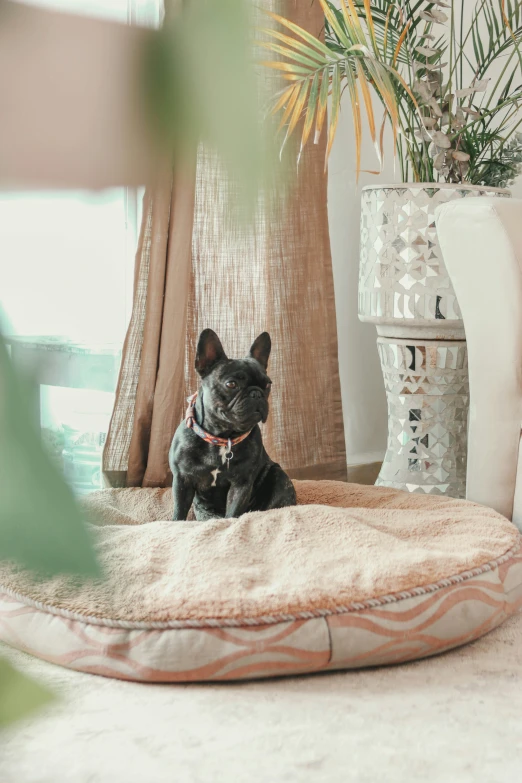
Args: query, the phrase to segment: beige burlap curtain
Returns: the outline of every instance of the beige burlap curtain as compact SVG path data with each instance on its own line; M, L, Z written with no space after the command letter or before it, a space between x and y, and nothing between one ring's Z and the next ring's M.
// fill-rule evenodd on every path
M136 259L134 307L124 349L114 411L104 452L104 473L109 483L116 486L164 486L172 483L167 456L173 434L183 415L186 396L198 387L193 367L197 335L208 326L218 333L229 356L244 356L256 335L265 330L271 333L273 348L268 371L274 383L269 419L262 432L269 455L297 478L346 479L346 461L338 365L335 308L327 212L327 180L324 171L325 133L320 144L306 146L290 197L273 192L248 229L231 219L226 197L227 180L216 156L201 148L196 157L146 193L140 239ZM323 27L320 3L286 0L285 12L288 17L317 35Z

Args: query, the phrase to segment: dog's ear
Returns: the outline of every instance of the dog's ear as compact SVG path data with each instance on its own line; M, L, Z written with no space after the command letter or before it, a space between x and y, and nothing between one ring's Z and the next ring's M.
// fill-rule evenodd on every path
M195 364L195 369L201 377L205 377L212 370L216 363L227 358L221 343L216 333L210 329L205 329L200 335L198 343Z
M271 350L271 340L270 335L266 332L264 332L258 336L252 345L250 351L250 356L258 361L266 371L268 364L268 362Z

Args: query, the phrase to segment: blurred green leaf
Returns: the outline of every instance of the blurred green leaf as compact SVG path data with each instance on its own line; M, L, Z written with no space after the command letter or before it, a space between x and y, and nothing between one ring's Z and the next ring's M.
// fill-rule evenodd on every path
M54 700L54 695L44 687L26 676L13 667L5 659L0 659L0 729L4 728L11 723L26 716L32 712Z
M172 141L176 154L183 156L199 140L206 142L218 152L230 172L242 185L247 195L255 197L260 182L265 179L270 157L266 140L266 129L260 117L260 88L254 67L250 3L244 0L189 0L181 13L168 18L147 51L145 73L145 93L151 103L151 115L156 118L158 133Z
M83 513L78 506L71 490L43 448L37 424L32 418L30 382L17 376L8 354L7 349L0 334L0 560L15 560L22 566L41 574L74 573L82 577L99 576L99 570Z

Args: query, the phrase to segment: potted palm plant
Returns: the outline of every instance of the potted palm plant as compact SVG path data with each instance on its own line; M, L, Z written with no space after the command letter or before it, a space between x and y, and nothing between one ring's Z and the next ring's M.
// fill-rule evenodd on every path
M324 41L319 41L277 16L276 23L287 30L269 29L264 45L281 58L266 65L281 71L286 81L272 109L280 113L285 142L300 126L302 147L307 141L315 121L315 139L321 134L327 97L331 94L327 157L333 143L344 89L350 97L355 131L356 171L361 167L362 106L378 159L382 165L384 127L390 122L402 183L365 187L362 194L359 316L377 326L379 348L389 403L389 445L378 483L418 491L463 496L465 489L466 426L468 391L464 334L459 307L438 246L434 216L436 207L447 200L472 196L510 196L507 188L522 168L522 138L518 113L522 99L522 0L477 0L473 3L418 0L319 0L325 15Z

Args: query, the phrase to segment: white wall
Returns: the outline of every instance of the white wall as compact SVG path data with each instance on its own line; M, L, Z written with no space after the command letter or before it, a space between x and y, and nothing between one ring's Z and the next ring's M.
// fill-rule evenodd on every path
M358 319L357 288L358 284L360 196L362 185L400 181L400 175L394 173L391 147L383 173L378 176L362 173L356 185L353 124L349 101L343 108L329 163L328 204L337 315L340 372L348 465L382 460L386 446L387 420L386 400L376 345L376 331L373 325L361 323ZM377 170L378 164L369 135L365 132L362 156L362 168Z

